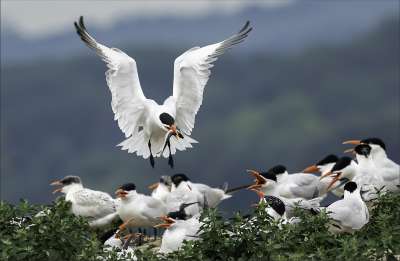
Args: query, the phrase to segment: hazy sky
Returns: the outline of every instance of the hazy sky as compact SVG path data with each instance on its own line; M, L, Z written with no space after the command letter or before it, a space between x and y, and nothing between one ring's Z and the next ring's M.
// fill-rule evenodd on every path
M26 37L40 37L58 32L69 26L75 19L81 15L89 18L95 24L100 27L109 26L126 16L141 17L168 16L183 16L188 17L205 15L212 12L219 12L230 13L238 11L248 6L271 7L271 8L285 6L295 0L234 1L214 1L210 0L200 1L110 1L100 1L96 0L86 1L65 1L49 0L45 1L31 0L26 1L14 0L1 0L1 19L2 25L11 26L18 32Z

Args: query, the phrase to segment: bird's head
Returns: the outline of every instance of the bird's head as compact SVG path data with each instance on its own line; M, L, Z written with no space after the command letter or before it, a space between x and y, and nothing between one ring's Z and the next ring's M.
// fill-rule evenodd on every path
M362 156L366 158L368 158L370 156L371 152L371 146L370 146L366 144L359 144L361 145L357 145L354 149L355 154L359 157Z
M52 186L60 186L52 192L54 194L58 192L67 193L71 188L79 186L80 187L83 185L79 176L75 176L67 175L69 176L65 176L63 179L55 181L50 184Z
M259 190L264 187L268 185L268 183L273 183L277 182L277 178L275 173L269 171L267 172L260 172L253 170L247 170L248 173L255 178L254 180L254 184L248 187L248 189L253 190Z
M337 156L333 154L329 154L321 160L315 164L310 166L306 168L301 172L305 173L309 173L324 172L324 168L325 169L330 167L338 161L338 157Z
M121 185L115 192L115 194L117 198L121 198L122 200L127 199L128 199L135 194L136 194L136 185L133 183L128 183Z
M162 113L159 115L159 119L163 128L168 132L168 140L171 136L175 136L177 138L183 138L183 136L182 134L178 128L175 123L175 120L170 114L166 113Z
M386 146L382 139L375 137L371 138L368 138L360 140L348 140L344 142L343 143L343 144L362 145L362 144L369 145L371 148L371 153L373 154L382 153L386 153ZM353 151L351 148L350 150L346 150L345 152L351 152Z

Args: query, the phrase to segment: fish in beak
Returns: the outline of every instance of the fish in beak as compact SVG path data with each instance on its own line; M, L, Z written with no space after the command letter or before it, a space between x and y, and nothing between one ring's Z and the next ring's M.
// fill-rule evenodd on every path
M171 225L175 223L175 220L167 216L163 216L159 218L165 222L154 226L154 228L163 228L168 229Z
M306 168L301 172L305 173L314 173L319 172L319 168L315 165L312 165Z
M58 188L53 191L52 193L55 194L62 191L63 182L62 184L62 182L57 180L58 181L55 181L49 184L52 186L62 186Z
M128 192L122 189L119 189L115 191L115 194L117 198L119 198L124 199L128 193Z
M159 182L155 182L157 183L154 183L148 186L148 187L150 190L154 190L159 186Z
M250 190L259 190L262 186L263 185L267 183L266 179L258 172L254 170L247 170L247 172L255 178L254 181L255 183L247 188Z

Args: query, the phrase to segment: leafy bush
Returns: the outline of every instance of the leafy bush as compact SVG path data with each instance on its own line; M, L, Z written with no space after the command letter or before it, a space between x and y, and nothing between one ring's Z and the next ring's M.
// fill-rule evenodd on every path
M400 254L400 194L389 194L381 196L371 207L371 220L363 229L352 234L333 235L328 230L328 218L325 212L316 215L303 211L297 210L300 220L298 224L286 224L272 220L263 209L266 205L260 205L249 218L236 214L232 219L224 219L216 209L210 209L204 212L201 218L203 222L201 240L187 242L183 245L181 250L165 255L158 254L155 250L145 247L135 251L137 260L286 260L396 260ZM127 260L118 250L104 251L95 232L91 231L85 219L76 217L69 213L69 203L58 199L52 207L43 207L33 206L23 201L17 207L2 202L0 206L0 236L1 260ZM45 214L37 215L38 211Z

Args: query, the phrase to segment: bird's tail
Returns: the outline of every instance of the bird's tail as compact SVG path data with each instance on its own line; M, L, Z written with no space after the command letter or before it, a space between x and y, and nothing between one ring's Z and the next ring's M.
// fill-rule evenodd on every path
M140 131L133 135L116 146L120 146L122 150L126 150L130 153L135 153L136 151L137 156L141 156L146 159L150 156L150 151L148 145L150 139L146 136L144 131ZM192 144L199 142L186 135L183 139L181 138L171 137L170 142L171 146L171 154L175 154L177 150L182 151L186 150L186 148L193 148ZM165 137L151 137L151 143L152 153L154 157L160 157L161 155L166 158L170 157L169 156L169 151L167 147L162 153L165 141Z

